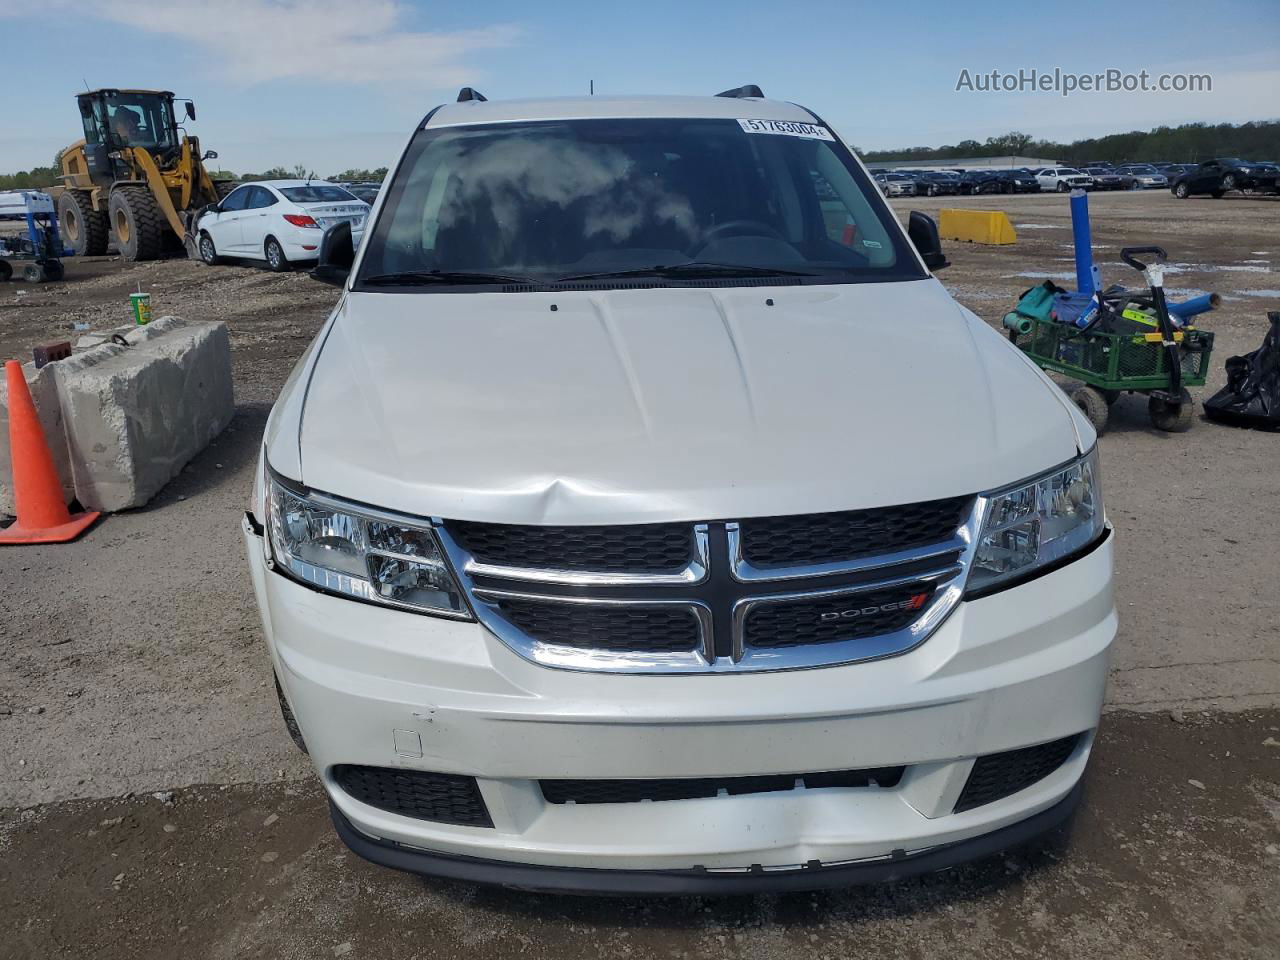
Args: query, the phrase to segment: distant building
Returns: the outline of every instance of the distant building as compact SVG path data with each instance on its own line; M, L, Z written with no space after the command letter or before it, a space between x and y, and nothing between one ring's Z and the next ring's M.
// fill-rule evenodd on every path
M1057 159L1017 156L1000 156L998 157L973 157L967 158L889 161L867 161L867 166L872 169L907 170L997 169L1053 167L1062 165Z

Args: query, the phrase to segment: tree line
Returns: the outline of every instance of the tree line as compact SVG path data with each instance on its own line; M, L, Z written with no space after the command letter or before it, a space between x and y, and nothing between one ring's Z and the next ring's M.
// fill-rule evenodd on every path
M229 170L208 170L214 180L233 180L241 182L281 179L325 179L333 181L354 182L366 181L381 182L389 170L386 166L372 169L351 168L327 177L320 177L312 170L300 164L290 168L279 166L270 168L259 173L247 172L238 174ZM40 166L10 174L0 174L0 190L45 189L60 184L61 166L59 153L51 166Z
M1240 157L1246 159L1280 161L1280 119L1233 124L1189 123L1174 127L1160 126L1148 131L1133 131L1064 143L1036 138L1017 130L982 142L970 139L951 145L859 152L867 162L886 162L916 160L948 160L972 157L1026 156L1057 159L1070 165L1096 161L1121 162L1196 162L1215 157Z
M1030 156L1055 159L1072 165L1097 161L1122 162L1193 162L1215 157L1237 157L1280 162L1280 119L1233 124L1190 123L1174 127L1160 126L1148 131L1132 131L1065 143L1039 139L1017 130L981 141L970 139L938 147L914 147L894 150L858 151L866 161L874 163L914 160L949 160L969 157ZM0 176L0 190L46 188L59 183L60 165L57 157L52 165ZM214 178L246 182L269 179L316 178L315 172L300 164L290 168L279 166L257 173L222 170L210 171ZM382 181L388 168L369 169L351 168L323 179L340 181Z

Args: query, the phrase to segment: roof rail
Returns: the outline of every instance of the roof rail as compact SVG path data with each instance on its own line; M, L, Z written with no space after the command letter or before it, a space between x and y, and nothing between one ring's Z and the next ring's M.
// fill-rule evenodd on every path
M476 90L468 86L461 88L458 94L456 102L466 102L470 101L487 102L487 98Z
M737 98L766 98L759 86L754 84L748 84L740 87L727 90L717 94L718 97Z

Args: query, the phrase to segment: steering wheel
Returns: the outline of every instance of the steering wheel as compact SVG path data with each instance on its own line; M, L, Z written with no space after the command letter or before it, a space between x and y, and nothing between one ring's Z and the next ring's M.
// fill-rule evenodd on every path
M739 219L725 222L712 227L704 233L703 240L704 246L726 234L731 235L764 236L780 240L785 240L782 234L771 226L760 221L745 219Z

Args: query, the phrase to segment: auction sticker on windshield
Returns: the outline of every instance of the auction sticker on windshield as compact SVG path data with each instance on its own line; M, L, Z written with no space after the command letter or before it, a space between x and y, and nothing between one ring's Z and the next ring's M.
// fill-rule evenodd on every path
M776 134L793 136L810 139L816 139L834 142L835 136L826 128L818 125L798 122L754 119L737 119L744 132L751 133Z

